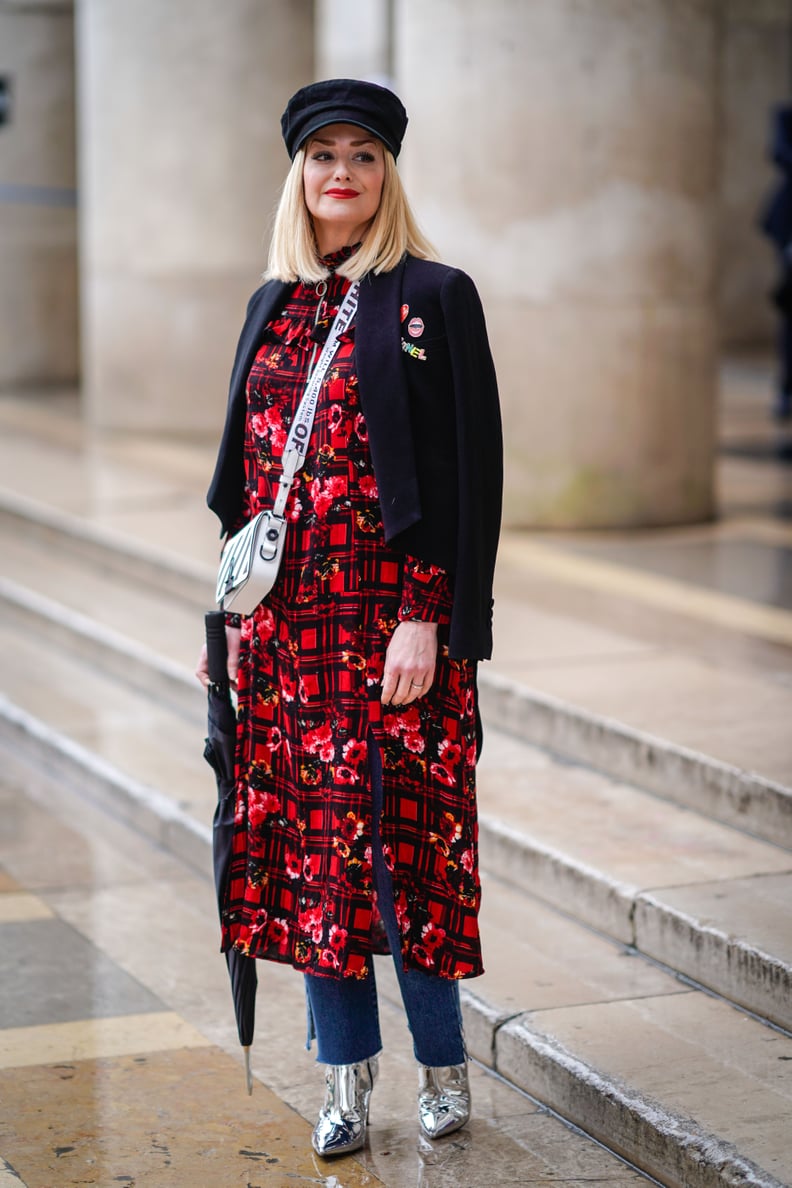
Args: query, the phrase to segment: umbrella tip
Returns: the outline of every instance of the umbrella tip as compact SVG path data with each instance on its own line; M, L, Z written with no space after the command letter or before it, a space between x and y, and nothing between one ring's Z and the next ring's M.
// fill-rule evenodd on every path
M243 1047L244 1062L246 1085L248 1096L252 1095L253 1089L253 1080L250 1061L250 1046L248 1045Z

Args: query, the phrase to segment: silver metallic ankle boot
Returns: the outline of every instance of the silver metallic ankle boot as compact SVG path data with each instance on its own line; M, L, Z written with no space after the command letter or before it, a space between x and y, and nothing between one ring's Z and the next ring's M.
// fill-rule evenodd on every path
M471 1101L467 1064L463 1064L441 1067L430 1067L419 1064L419 1081L418 1104L420 1125L423 1132L429 1139L436 1139L454 1132L466 1124L470 1117Z
M359 1149L364 1145L367 1127L370 1097L378 1071L378 1058L375 1056L363 1062L345 1065L326 1065L326 1079L325 1100L312 1135L312 1145L317 1154L324 1157L346 1154Z

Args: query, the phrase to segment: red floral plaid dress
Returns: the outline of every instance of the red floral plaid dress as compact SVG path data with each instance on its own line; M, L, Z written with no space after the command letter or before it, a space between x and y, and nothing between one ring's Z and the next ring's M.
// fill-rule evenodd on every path
M223 917L223 946L327 976L366 976L372 952L386 951L371 871L371 799L367 738L373 732L383 758L382 848L392 875L404 964L455 979L482 973L477 919L479 900L475 782L476 747L474 665L448 658L449 578L443 571L389 548L385 542L365 422L358 399L353 325L342 339L322 388L308 455L287 507L289 522L282 568L272 592L242 626L234 855ZM314 288L297 285L281 315L271 323L250 372L245 437L245 519L272 504L288 429L304 389L313 346L324 340L349 282L332 273L318 322L314 325L319 297ZM380 699L385 650L398 621L412 618L438 621L439 651L435 682L425 696L401 711L382 706Z

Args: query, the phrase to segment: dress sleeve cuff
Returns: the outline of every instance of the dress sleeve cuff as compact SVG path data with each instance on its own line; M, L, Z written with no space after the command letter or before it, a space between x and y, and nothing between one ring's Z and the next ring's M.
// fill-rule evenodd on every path
M437 623L443 625L450 623L452 596L449 576L445 570L439 567L422 561L408 554L404 556L401 603L397 616L400 622L413 620Z

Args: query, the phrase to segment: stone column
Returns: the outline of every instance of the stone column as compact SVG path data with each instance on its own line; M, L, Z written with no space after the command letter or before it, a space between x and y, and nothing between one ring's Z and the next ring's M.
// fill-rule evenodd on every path
M316 75L318 79L331 78L360 78L388 85L393 73L392 50L392 21L394 0L327 0L316 0Z
M290 94L313 77L313 21L311 0L234 0L220 5L214 0L80 0L77 27L84 384L88 420L101 428L217 433L222 417L230 368L247 298L259 281L274 204L289 163L280 136L279 117Z
M55 0L44 5L34 0L0 0L0 102L3 114L0 124L0 388L11 388L76 383L78 370L77 272L74 107L73 3Z
M506 523L517 526L585 527L648 526L700 520L713 514L715 363L713 238L716 135L716 0L433 0L401 0L397 10L396 56L398 85L411 116L404 157L405 178L419 218L447 260L472 273L485 302L501 382L507 434Z

